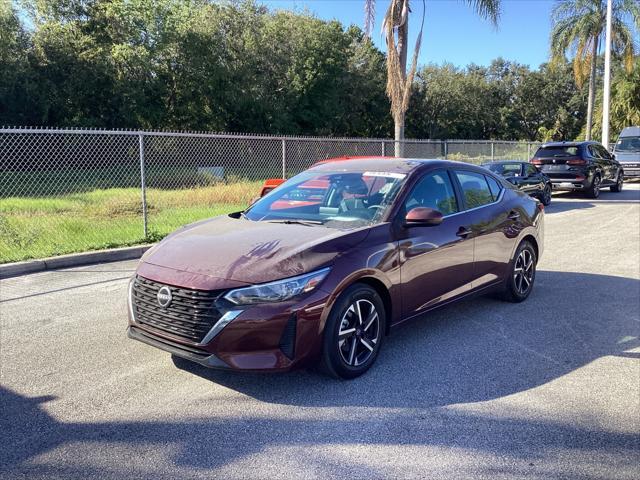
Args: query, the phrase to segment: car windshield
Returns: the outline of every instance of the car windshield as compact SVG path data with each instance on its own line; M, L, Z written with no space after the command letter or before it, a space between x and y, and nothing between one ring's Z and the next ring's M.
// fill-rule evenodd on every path
M517 163L494 163L485 165L486 168L495 173L506 177L517 176L521 175L521 164Z
M615 146L615 152L633 152L635 153L640 152L640 137L636 136L637 137L620 137L618 141Z
M363 172L331 172L310 170L295 176L254 203L244 214L245 219L256 221L267 221L287 223L317 224L332 228L355 228L379 223L393 202L406 176L400 173L367 171Z
M549 147L539 148L534 157L541 158L550 158L569 157L578 156L578 146L555 146L553 147Z

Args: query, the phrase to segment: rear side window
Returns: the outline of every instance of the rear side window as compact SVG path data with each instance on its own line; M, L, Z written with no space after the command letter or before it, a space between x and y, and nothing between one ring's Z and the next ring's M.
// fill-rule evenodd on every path
M467 210L468 209L479 207L493 202L494 198L484 175L478 173L466 171L455 171L455 174L461 186Z
M599 145L595 145L594 147L599 154L601 158L608 159L610 159L611 158L609 153L603 146Z
M591 157L598 158L603 158L598 150L595 146L596 145L589 145L588 148L589 153Z
M555 147L547 147L538 149L535 155L536 158L554 158L571 157L578 156L579 150L577 146L559 146Z
M485 176L494 201L497 200L501 190L501 187L496 180L489 176Z

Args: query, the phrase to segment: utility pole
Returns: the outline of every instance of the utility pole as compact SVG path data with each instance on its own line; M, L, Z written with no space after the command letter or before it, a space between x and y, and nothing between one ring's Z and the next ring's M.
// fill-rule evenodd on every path
M607 0L606 32L605 45L605 56L604 79L603 106L602 129L602 143L605 148L609 149L609 115L610 93L610 80L611 42L612 20L612 0Z

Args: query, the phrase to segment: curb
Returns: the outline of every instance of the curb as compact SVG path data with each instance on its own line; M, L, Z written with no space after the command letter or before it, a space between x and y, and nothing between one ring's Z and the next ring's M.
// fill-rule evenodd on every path
M17 276L33 273L57 269L67 268L98 263L105 263L140 258L152 245L147 244L133 247L127 247L59 256L42 259L24 261L0 265L0 279L4 279Z

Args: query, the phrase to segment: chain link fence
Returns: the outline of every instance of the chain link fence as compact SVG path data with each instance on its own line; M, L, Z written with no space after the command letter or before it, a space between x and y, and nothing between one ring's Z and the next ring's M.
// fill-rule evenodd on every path
M287 178L301 172L319 160L340 156L393 156L395 141L386 139L355 139L242 135L173 132L40 129L20 128L16 129L0 129L0 263L156 241L182 225L205 218L242 209L257 195L264 180L268 178ZM403 143L404 156L408 158L442 158L477 163L494 159L528 160L539 144L518 142L434 140L408 140Z

